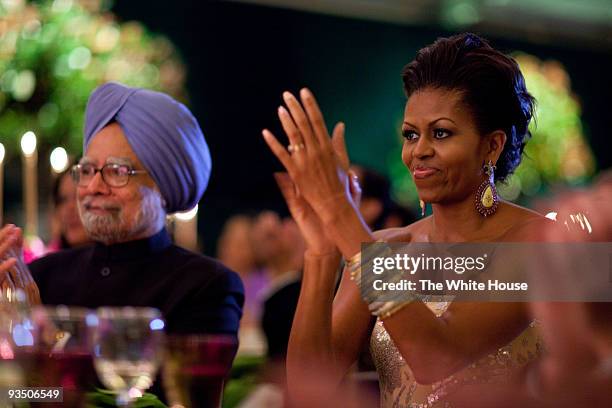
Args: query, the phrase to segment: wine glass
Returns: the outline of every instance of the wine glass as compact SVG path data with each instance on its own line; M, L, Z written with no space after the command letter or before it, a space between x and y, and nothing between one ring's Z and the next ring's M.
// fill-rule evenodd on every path
M163 329L165 324L159 310L152 308L120 307L102 307L97 310L98 324L95 330L94 351L94 365L100 379L105 386L114 391L118 392L117 405L123 407L128 407L137 398L142 396L144 390L148 389L152 384L159 366L163 353L164 334Z
M61 387L63 391L63 403L58 406L82 406L85 402L86 392L91 390L95 384L96 378L91 354L92 344L91 327L96 326L98 320L94 311L79 307L55 306L34 306L31 310L29 317L25 317L12 326L12 342L14 346L16 359L25 374L25 384L30 387Z
M238 343L235 336L222 334L212 335L179 335L175 334L168 337L165 357L162 370L163 380L166 396L171 408L188 407L220 407L224 381L229 372L237 350Z
M25 373L15 357L16 348L12 336L12 332L15 327L19 327L30 318L29 308L25 300L27 295L22 291L16 290L8 274L4 278L0 283L0 389L7 389L11 387L21 387L26 386L25 381ZM7 394L0 397L0 407L10 406Z

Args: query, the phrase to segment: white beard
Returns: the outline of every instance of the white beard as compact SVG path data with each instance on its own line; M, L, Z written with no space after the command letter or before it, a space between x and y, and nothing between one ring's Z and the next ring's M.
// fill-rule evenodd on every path
M132 223L125 219L122 209L114 213L107 215L100 215L91 213L83 208L83 204L79 203L78 209L81 220L86 231L90 238L96 241L101 242L107 245L127 241L137 237L152 235L159 231L164 226L166 213L162 205L162 197L158 191L141 186L141 206Z

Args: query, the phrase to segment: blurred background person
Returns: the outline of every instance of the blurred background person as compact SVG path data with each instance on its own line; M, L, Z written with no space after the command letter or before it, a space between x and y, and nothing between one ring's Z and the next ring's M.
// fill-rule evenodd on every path
M364 220L370 228L377 230L382 228L384 224L392 204L390 193L390 183L388 178L376 171L366 167L358 165L354 165L350 168L359 181L362 190L359 210L362 215Z
M583 287L574 280L589 279L585 273L578 274L571 270L565 273L559 265L571 265L571 261L558 252L551 252L554 256L544 251L538 251L539 257L538 262L532 264L533 270L529 271L534 288L544 299L530 303L530 313L537 321L545 349L541 355L508 383L492 388L480 386L468 387L457 395L452 402L457 407L544 407L567 408L576 406L609 407L612 400L612 303L608 292L608 301L598 302L558 302L546 301L544 293L550 293L550 286L570 288ZM541 212L554 211L548 214L557 220L537 232L545 242L610 243L612 239L612 214L609 209L612 204L612 171L601 174L591 188L565 191L554 198L540 202L538 206ZM610 290L609 286L595 290ZM581 296L597 295L585 293ZM580 213L584 218L575 216Z
M217 248L217 256L220 261L231 269L235 271L244 278L256 268L253 250L251 240L251 232L253 224L253 219L249 215L239 214L231 217L225 222L218 241Z
M47 246L47 252L53 252L59 250L73 248L93 243L83 226L78 211L76 199L76 186L71 176L72 163L68 169L59 174L54 181L52 188L52 193L53 209L50 221L51 227L51 240Z
M261 293L267 286L269 279L265 270L257 265L253 241L253 228L256 220L251 216L244 214L238 214L229 218L224 225L217 246L217 257L222 263L238 273L242 279L245 291L245 300L239 332L239 347L238 354L243 354L260 356L265 354L266 348L266 342L260 323L262 310Z
M25 262L29 263L40 257L53 252L93 244L82 224L78 211L76 199L77 188L71 175L71 170L73 163L69 163L67 169L56 175L53 179L51 193L52 208L50 210L48 217L48 221L50 229L50 239L46 245L39 237L32 237L24 243L23 252Z
M351 171L356 176L361 189L361 200L359 206L359 210L364 220L371 229L375 230L399 227L410 224L417 220L416 214L411 209L396 202L391 196L391 185L388 177L368 167L359 165L351 165Z
M301 284L301 274L303 263L304 242L299 230L292 218L281 218L277 213L270 211L264 211L256 218L252 233L252 237L257 263L264 268L269 279L267 286L260 295L263 306L261 323L267 342L267 355L270 360L284 362L290 332Z
M301 287L301 280L303 264L304 241L296 224L291 217L281 218L276 212L267 210L261 212L254 220L251 233L251 238L256 263L266 274L268 281L264 289L257 294L262 308L260 326L265 335L266 351L266 359L258 375L258 383L241 404L240 408L256 408L261 407L276 408L287 406L285 394L285 362L289 337Z
M240 354L264 355L271 360L284 359L290 330L300 288L303 259L303 240L297 227L291 218L281 218L275 211L265 210L255 216L241 215L232 216L226 223L218 243L218 255L220 260L238 271L245 285L245 309L240 328Z
M595 407L609 407L612 399L612 294L609 279L607 287L589 287L599 293L584 293L583 297L604 295L607 301L591 302L532 302L531 307L532 314L539 322L545 346L545 352L526 374L521 392L515 393L528 397L523 399L534 406L569 407L584 405ZM612 171L608 170L600 175L589 189L575 189L560 194L546 203L540 203L541 207L555 210L557 222L540 231L546 242L553 243L564 242L605 243L609 246L612 241ZM573 269L559 274L559 264L564 265L566 269L571 268L571 259L562 259L560 264L559 256L550 257L545 253L540 254L545 258L538 261L539 269L544 278L533 283L547 286L538 288L541 292L548 290L552 282L561 279L561 284L568 288L584 286L574 280L591 279L594 273L609 276L609 270L593 271L577 274ZM583 247L587 252L589 247ZM568 254L565 258L573 256Z

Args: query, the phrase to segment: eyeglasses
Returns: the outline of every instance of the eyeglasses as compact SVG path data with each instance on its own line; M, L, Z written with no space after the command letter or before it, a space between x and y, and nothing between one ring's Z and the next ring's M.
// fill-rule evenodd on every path
M128 165L108 163L100 168L96 168L93 164L89 164L78 164L73 166L71 172L72 177L76 184L81 187L87 187L91 182L97 173L100 172L103 180L106 184L112 187L122 187L128 184L130 176L137 174L141 174L148 173L144 170L134 170Z

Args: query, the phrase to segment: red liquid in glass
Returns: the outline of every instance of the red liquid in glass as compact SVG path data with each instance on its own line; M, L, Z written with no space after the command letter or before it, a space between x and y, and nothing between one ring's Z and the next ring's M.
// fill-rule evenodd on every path
M63 402L58 404L46 402L31 403L32 406L50 407L57 406L65 406L78 407L83 405L86 392L91 392L96 381L96 375L91 354L76 352L65 352L53 353L38 351L20 351L16 357L24 372L27 387L63 387Z
M235 340L230 337L205 337L190 336L182 337L178 336L169 338L167 356L163 368L164 384L168 401L172 404L177 403L186 407L201 408L220 407L224 381L230 370L237 347Z

